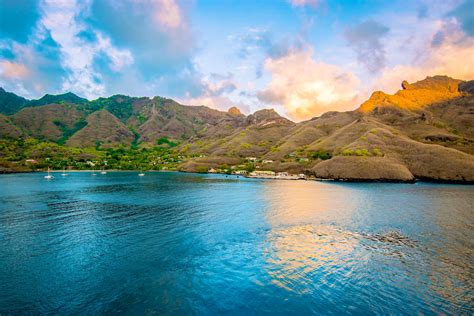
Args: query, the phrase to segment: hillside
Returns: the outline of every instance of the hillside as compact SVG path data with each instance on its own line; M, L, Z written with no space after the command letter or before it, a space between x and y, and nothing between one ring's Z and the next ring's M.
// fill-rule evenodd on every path
M30 101L1 90L0 96L8 94L8 102L0 100L0 112L8 114L0 116L0 137L6 140L29 137L66 146L98 151L89 154L91 160L102 151L123 148L141 148L144 153L165 146L167 154L173 153L173 167L185 171L203 171L209 168L237 168L282 171L311 174L319 178L358 180L410 181L417 179L440 181L474 182L474 81L465 82L444 76L434 76L411 84L404 81L401 89L393 95L376 92L356 110L345 112L329 112L304 122L295 123L281 116L272 109L261 110L247 116L234 107L225 112L202 106L185 106L165 97L139 98L120 95L89 101L69 93L57 96L48 95L38 100ZM154 161L152 166L145 165L141 168L162 168L160 157L150 157L146 160Z

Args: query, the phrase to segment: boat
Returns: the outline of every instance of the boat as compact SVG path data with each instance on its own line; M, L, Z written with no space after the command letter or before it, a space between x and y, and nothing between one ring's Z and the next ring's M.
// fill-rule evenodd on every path
M54 178L55 177L50 174L50 169L48 166L48 175L44 176L45 179L50 180Z
M91 176L92 174L92 176L96 176L95 170L93 169Z
M141 172L137 175L141 177L145 176L146 175L142 172Z
M67 176L66 170L64 169L63 170L63 174L62 172L61 176Z
M101 171L102 176L103 175L107 174L107 172L103 170L104 171Z

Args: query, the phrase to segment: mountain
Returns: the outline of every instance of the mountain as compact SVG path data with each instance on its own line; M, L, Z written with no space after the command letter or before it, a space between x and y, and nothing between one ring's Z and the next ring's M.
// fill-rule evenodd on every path
M4 89L0 87L0 113L7 115L11 115L17 112L26 107L33 107L52 104L84 104L88 102L88 100L80 97L70 92L63 94L58 95L54 95L46 94L42 98L34 100L29 100L10 92L5 91Z
M134 134L116 117L108 111L104 109L97 111L88 116L86 125L81 129L70 137L67 142L67 145L75 147L93 147L102 145L103 148L114 147L121 145L130 145L134 138Z
M175 159L178 169L185 171L194 171L233 165L239 168L255 168L311 174L321 179L409 181L416 179L443 181L474 182L474 81L462 81L443 76L433 76L411 84L404 81L400 90L392 95L377 91L354 111L326 113L307 121L295 123L281 116L272 109L260 110L247 116L234 107L225 112L202 106L187 106L163 97L141 98L119 95L88 101L71 93L55 96L47 95L38 100L30 101L10 94L7 102L0 98L0 109L17 109L8 115L0 117L0 138L11 139L26 136L71 147L100 150L123 148L140 148L144 150L166 146L180 157Z
M28 101L28 100L13 93L5 91L4 89L0 87L0 113L2 113L6 115L10 115L16 112L24 106Z
M81 98L73 93L69 92L68 93L57 95L53 95L47 94L45 95L41 98L36 100L32 100L27 103L26 106L31 106L29 107L51 104L60 104L64 103L77 104L83 104L89 101L85 98Z

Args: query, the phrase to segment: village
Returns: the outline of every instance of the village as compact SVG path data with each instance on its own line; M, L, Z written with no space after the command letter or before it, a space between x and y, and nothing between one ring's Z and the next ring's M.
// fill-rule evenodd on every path
M265 164L269 164L274 162L271 160L259 160L255 157L247 157L244 159L249 163L255 166L249 170L249 168L244 169L245 165L232 166L228 169L214 168L209 168L207 173L226 173L249 178L269 179L292 180L307 180L307 176L303 173L297 174L291 174L287 172L277 172L270 170L260 170Z

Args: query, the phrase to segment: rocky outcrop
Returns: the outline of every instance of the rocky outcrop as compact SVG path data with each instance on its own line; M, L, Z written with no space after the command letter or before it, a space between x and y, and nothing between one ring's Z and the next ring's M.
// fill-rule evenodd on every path
M231 107L230 109L229 107L228 114L230 114L232 116L243 116L243 115L240 110L236 107Z
M458 88L459 85L462 81L443 76L435 76L433 77L428 77L421 81L411 84L405 81L402 82L402 89L393 95L390 95L380 91L374 92L370 98L359 107L358 111L365 113L368 113L376 108L385 107L396 107L408 110L418 110L435 103L450 100L460 96L461 94Z

